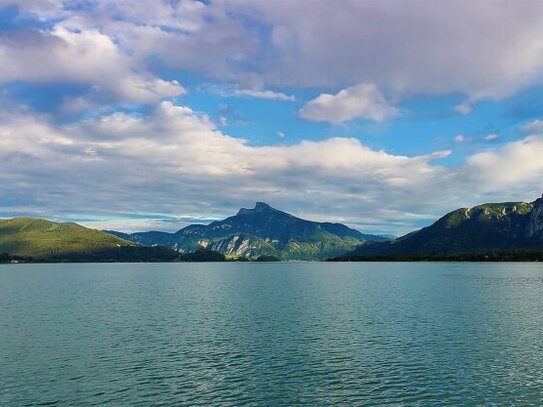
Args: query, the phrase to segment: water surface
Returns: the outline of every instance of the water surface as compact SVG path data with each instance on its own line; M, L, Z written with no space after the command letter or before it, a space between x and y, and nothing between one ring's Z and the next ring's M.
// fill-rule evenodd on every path
M215 264L108 264L0 265L0 406L46 405L176 406L181 405L224 406L351 405L543 405L543 266L538 264L406 263L320 263L274 264L223 263Z

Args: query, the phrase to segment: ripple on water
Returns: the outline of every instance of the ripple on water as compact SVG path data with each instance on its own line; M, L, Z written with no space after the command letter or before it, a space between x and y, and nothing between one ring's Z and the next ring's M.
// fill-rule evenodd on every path
M0 405L165 405L223 406L334 405L543 405L543 270L540 265L510 264L306 264L260 265L242 264L102 265L78 265L0 266Z

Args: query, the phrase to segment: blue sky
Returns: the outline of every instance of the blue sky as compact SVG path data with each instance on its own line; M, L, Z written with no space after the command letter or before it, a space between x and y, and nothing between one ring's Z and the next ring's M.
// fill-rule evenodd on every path
M298 1L163 1L159 0L125 1L0 0L0 216L39 216L57 220L74 220L95 227L130 231L152 229L175 230L189 223L219 219L259 200L306 218L343 222L364 231L401 234L425 225L450 210L488 201L533 200L543 191L543 86L543 4L535 1L430 2L411 0L409 10L398 3L313 0L311 9Z

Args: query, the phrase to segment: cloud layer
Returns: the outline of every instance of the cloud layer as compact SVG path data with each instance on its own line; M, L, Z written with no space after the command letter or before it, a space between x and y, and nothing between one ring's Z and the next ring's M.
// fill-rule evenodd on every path
M343 88L361 83L374 83L378 88L405 94L440 94L452 92L468 95L470 102L483 98L502 98L540 79L543 66L543 3L535 0L519 1L508 0L447 3L410 0L408 8L385 2L362 2L354 0L343 0L332 8L327 0L314 0L308 8L304 2L284 1L279 8L275 0L219 0L208 3L186 0L177 2L157 1L98 0L83 7L62 7L63 2L51 0L2 0L0 4L14 4L24 11L44 18L54 16L65 29L87 32L95 30L111 39L136 60L144 61L150 56L171 68L189 70L254 86L295 86ZM470 103L459 104L458 110L465 114L470 108ZM111 47L101 37L102 46ZM57 36L67 36L57 29Z
M147 224L151 215L162 214L183 219L210 214L229 214L238 207L250 205L254 200L263 200L301 215L344 221L367 230L408 231L414 221L429 221L442 211L478 201L488 194L500 191L504 197L532 198L538 196L543 174L543 136L534 135L499 148L472 155L464 165L449 168L439 165L439 159L447 156L450 151L435 151L426 155L409 157L373 150L351 138L333 138L318 142L303 141L292 145L255 147L245 140L231 137L219 131L207 117L196 113L187 107L161 102L148 117L121 113L107 114L75 124L55 125L45 117L30 116L26 111L3 112L0 123L0 195L7 198L0 211L52 215L100 214L115 219L131 214L140 216ZM472 191L467 202L464 194L466 189Z
M274 83L303 84L310 86L338 86L370 82L380 87L400 92L433 94L451 92L464 93L474 98L503 97L539 78L543 62L543 3L535 1L479 1L447 3L412 0L406 8L387 2L346 0L332 10L328 1L314 0L308 8L304 2L283 2L279 8L273 0L243 1L225 1L223 4L267 23L272 31L272 51L277 57L268 69L263 68L263 75Z

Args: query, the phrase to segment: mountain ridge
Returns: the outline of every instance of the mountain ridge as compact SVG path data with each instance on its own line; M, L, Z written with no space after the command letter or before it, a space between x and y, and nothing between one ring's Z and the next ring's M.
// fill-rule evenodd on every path
M254 209L241 208L235 215L203 225L197 224L189 225L173 233L153 231L128 234L112 231L108 232L147 246L162 245L181 252L193 251L200 247L209 248L229 256L249 257L254 258L262 255L279 257L284 260L321 260L335 254L340 254L349 250L366 241L385 241L386 237L362 233L339 223L309 221L274 208L263 202L256 202Z
M364 244L341 257L348 258L379 256L453 256L469 254L519 252L543 252L543 196L532 202L517 202L487 203L468 208L461 208L448 213L429 226L407 234L389 242L380 242Z
M322 260L332 258L344 260L386 260L403 259L458 260L543 259L543 196L532 202L514 202L488 203L452 211L440 218L431 225L393 240L377 235L368 235L338 223L308 221L276 209L262 202L250 209L242 208L235 215L204 225L190 225L172 233L153 231L130 234L90 229L72 222L57 223L42 219L24 218L0 219L0 261L27 259L34 261L202 261L232 259Z

